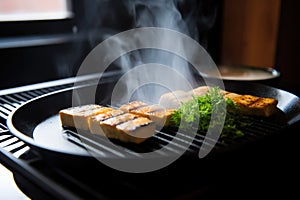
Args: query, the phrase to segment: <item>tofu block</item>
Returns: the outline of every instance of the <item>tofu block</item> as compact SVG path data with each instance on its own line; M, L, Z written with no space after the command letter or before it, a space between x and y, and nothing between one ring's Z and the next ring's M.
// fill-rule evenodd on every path
M266 98L258 97L250 95L240 95L232 98L230 98L233 102L237 104L241 110L242 113L248 115L263 116L268 117L275 113L277 109L278 100L271 98Z
M65 126L74 127L78 129L86 130L88 131L89 129L88 118L97 114L106 112L112 109L113 108L104 107L99 105L89 104L90 105L86 105L68 108L61 110L60 110L59 114L62 126Z
M150 119L143 117L139 117L118 125L117 124L116 128L119 133L117 137L117 139L118 139L125 142L129 142L140 143L144 141L150 137L155 133L155 125ZM110 132L108 137L112 137L113 132Z

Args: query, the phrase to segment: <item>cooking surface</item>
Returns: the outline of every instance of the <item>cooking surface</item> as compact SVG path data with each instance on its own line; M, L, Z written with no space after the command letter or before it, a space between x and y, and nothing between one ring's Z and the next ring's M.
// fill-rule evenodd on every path
M68 152L70 153L75 152L78 154L82 155L86 155L87 153L85 150L70 142L64 137L63 131L58 114L53 116L46 119L38 125L36 127L33 132L33 138L37 145L41 146L58 151ZM48 128L51 127L51 129Z
M191 163L184 160L180 160L167 168L151 174L145 175L128 176L107 168L105 170L112 173L105 173L105 177L103 177L103 170L93 170L93 166L89 167L88 170L79 170L72 166L65 169L52 167L38 158L34 152L30 151L26 154L22 154L22 158L29 166L31 170L36 170L38 173L44 175L39 178L27 177L27 180L33 180L34 186L27 183L26 178L15 174L16 181L20 186L20 188L30 196L42 195L46 198L49 194L35 185L45 177L51 181L43 181L42 186L50 185L54 182L59 183L63 182L66 186L60 192L53 184L50 190L58 196L86 195L90 194L94 197L108 198L115 197L119 197L129 193L130 197L135 198L140 198L146 196L150 198L165 197L196 197L211 195L216 195L232 197L244 193L250 193L254 196L259 193L267 195L270 192L276 190L281 194L289 192L289 194L294 193L293 185L289 184L290 178L295 179L297 173L295 161L296 140L289 141L286 137L295 136L290 133L295 127L290 127L285 132L286 138L280 134L267 142L258 142L255 148L241 148L235 155L225 156L209 162ZM106 180L101 184L103 191L93 185L88 187L92 178L99 180ZM228 184L228 180L242 184L235 185L234 191ZM269 169L277 170L276 177ZM116 193L114 188L117 188L124 192ZM178 178L183 180L186 184L182 185ZM284 163L285 167L279 167L279 163ZM255 181L255 185L250 184L250 181ZM37 188L35 191L27 188ZM285 182L285 186L278 183ZM87 183L83 185L80 183Z

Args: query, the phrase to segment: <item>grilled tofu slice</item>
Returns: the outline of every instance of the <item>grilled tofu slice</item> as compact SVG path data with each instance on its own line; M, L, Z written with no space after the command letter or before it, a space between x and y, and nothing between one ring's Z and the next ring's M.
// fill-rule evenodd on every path
M272 115L276 112L277 108L278 100L271 98L259 97L251 95L243 95L230 92L221 90L221 92L223 95L225 99L231 99L235 104L239 106L241 112L246 115L261 116L268 117Z
M101 113L88 118L89 130L90 132L94 134L105 135L102 130L101 123L102 122L105 120L118 116L124 114L124 112L118 109L112 109L105 112Z
M74 127L78 129L87 130L88 132L89 128L88 118L95 115L109 111L112 108L105 107L98 105L92 104L88 104L90 105L86 105L68 108L61 110L60 110L59 114L62 126L65 126Z
M155 124L150 119L143 117L139 117L118 125L117 124L116 128L120 134L118 134L118 139L125 142L129 142L140 143L144 141L150 137L155 133ZM108 135L108 137L113 137L110 135Z
M170 118L174 111L174 109L166 109L162 106L158 105L148 105L145 103L139 101L139 103L135 102L130 102L127 104L122 105L120 108L121 109L140 116L146 117L150 119L157 125L161 126L161 127L170 125L169 124ZM137 106L131 106L133 105L139 105Z
M128 113L124 113L124 114L114 117L108 119L101 122L101 125L106 126L106 125L109 126L116 126L120 124L136 118L140 116L134 114Z
M144 141L155 133L155 125L150 119L133 114L129 113L124 113L124 114L116 116L100 122L101 128L102 129L98 131L100 132L94 131L95 135L96 134L104 135L109 138L116 139L125 142L140 143Z
M266 98L258 97L250 95L238 95L230 98L233 102L237 104L241 110L241 112L247 115L252 115L269 117L270 116L274 113L276 112L277 105L278 101L276 99L270 98Z

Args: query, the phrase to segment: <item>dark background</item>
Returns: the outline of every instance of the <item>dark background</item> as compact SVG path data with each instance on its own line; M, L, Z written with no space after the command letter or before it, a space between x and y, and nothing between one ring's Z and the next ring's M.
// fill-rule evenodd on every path
M300 71L300 61L299 57L300 47L300 21L298 20L300 16L299 10L300 6L300 2L295 0L286 0L281 2L281 14L279 28L277 46L277 50L275 62L278 69L282 75L281 82L279 86L280 87L294 93L300 94L300 83L299 79Z
M108 36L136 27L134 17L128 11L122 1L113 0L109 1L99 0L81 1L73 1L73 5L74 17L70 19L49 21L6 22L0 22L0 49L1 67L0 72L1 76L0 85L0 89L8 88L52 80L73 76L75 76L78 69L85 56L98 44ZM209 1L210 0L198 1L179 1L178 6L183 18L187 17L195 19L193 22L187 21L188 26L191 27L191 33L197 25L200 34L189 35L201 43L209 52L215 61L219 58L219 49L218 45L219 41L220 27L221 1L217 0ZM207 21L201 20L204 16Z
M75 14L73 18L63 20L16 22L0 22L0 51L1 65L0 72L1 76L0 83L0 89L8 88L62 78L68 77L76 75L77 70L83 60L90 50L106 38L106 37L135 27L134 18L126 9L125 5L120 1L114 0L108 1L100 0L81 1L73 1L73 10ZM298 79L300 72L300 63L298 54L300 51L300 29L299 12L300 2L296 0L281 1L280 18L278 30L278 37L275 62L275 68L281 72L281 79L278 87L298 94L300 86ZM178 8L184 18L189 16L195 20L192 24L187 19L187 23L192 27L196 26L199 31L198 36L192 36L202 45L206 48L215 62L219 65L221 52L222 17L222 8L224 1L220 0L208 1L210 0L197 1L192 0L188 1L179 1ZM206 22L201 19L205 18Z

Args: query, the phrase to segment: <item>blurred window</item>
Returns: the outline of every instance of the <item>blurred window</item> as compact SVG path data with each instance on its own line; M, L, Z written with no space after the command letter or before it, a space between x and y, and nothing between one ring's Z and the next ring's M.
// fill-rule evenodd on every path
M70 0L0 0L0 21L4 22L15 21L25 21L46 20L56 20L70 18L72 17L71 3Z

